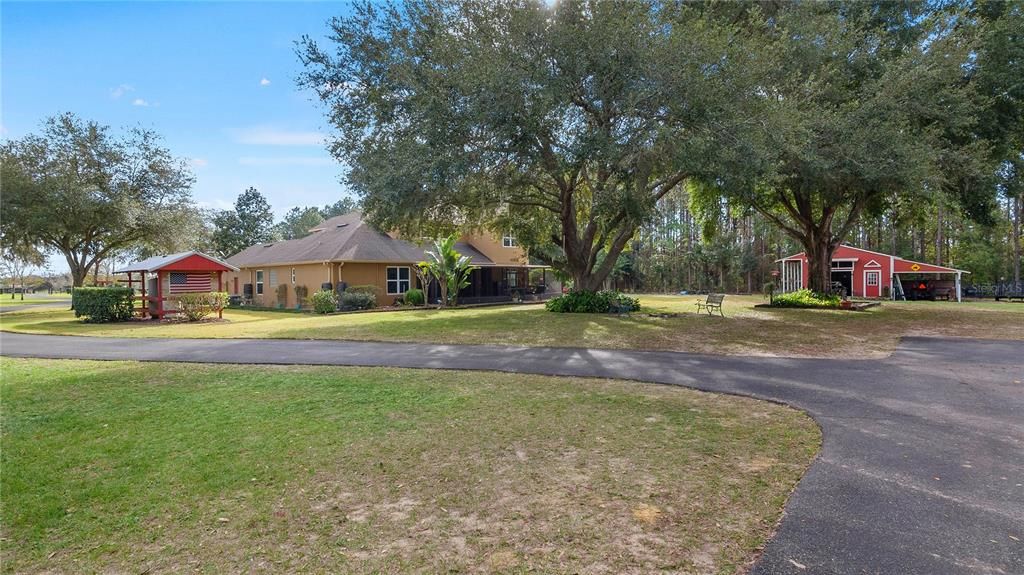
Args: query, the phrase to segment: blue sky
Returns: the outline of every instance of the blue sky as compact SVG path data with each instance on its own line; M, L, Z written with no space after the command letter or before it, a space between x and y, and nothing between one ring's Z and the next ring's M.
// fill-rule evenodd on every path
M0 5L2 76L0 83L0 132L4 138L17 138L39 129L44 118L66 111L117 128L139 125L158 131L173 154L189 159L197 181L192 192L199 205L221 209L230 207L236 196L249 186L256 186L268 199L278 215L297 205L331 204L348 193L339 181L344 169L326 153L322 138L330 132L322 106L310 93L299 91L294 80L301 70L294 44L304 33L321 40L327 31L327 20L348 10L345 3L205 3L193 2L39 3L5 2Z

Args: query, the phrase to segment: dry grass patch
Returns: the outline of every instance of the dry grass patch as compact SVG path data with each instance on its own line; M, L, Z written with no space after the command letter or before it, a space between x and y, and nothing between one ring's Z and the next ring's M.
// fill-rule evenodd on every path
M820 438L816 425L803 414L775 404L641 383L518 375L394 369L253 367L2 359L2 528L5 572L292 572L413 573L464 572L625 573L676 572L733 573L747 563L772 530L786 498L816 453Z

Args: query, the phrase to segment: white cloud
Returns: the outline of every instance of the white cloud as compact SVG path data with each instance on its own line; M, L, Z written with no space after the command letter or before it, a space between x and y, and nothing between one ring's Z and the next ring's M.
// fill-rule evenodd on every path
M271 84L271 81L265 77L264 77L259 81L260 86L267 86Z
M250 145L295 146L322 146L325 141L324 136L318 132L306 131L294 131L280 130L264 126L258 126L236 131L235 138L238 143Z
M238 160L239 164L247 166L328 166L333 164L333 159L325 157L293 156L251 157L240 157Z
M150 103L144 99L140 98L137 98L132 101L132 105L135 106L146 107L150 106Z
M121 84L116 87L110 90L110 94L113 99L117 99L121 98L125 94L134 91L134 86L127 84Z
M204 167L208 165L208 160L201 158L192 158L190 161L191 165L195 167Z

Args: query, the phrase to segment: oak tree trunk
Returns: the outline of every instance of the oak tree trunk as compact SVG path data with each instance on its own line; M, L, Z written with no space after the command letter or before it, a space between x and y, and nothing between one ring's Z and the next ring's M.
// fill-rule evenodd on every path
M808 287L813 293L824 294L831 293L831 260L835 247L827 234L812 234L808 242L804 242L805 251L808 261Z

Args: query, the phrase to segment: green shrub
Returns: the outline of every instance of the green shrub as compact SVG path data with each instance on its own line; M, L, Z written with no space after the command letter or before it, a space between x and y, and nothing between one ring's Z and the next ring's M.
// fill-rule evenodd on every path
M362 292L354 292L347 290L341 294L340 302L342 310L357 310L370 309L376 307L376 298L374 294Z
M774 295L771 305L774 307L797 308L836 308L840 307L841 299L839 295L828 295L816 294L808 289L802 289L797 291L788 293Z
M315 292L310 299L314 312L324 314L331 313L337 310L337 298L333 291L325 290L320 290L322 291Z
M103 323L130 320L133 315L133 309L134 291L127 287L115 286L111 287L84 287L74 288L72 292L72 304L76 317L81 317L86 323Z
M547 301L545 306L548 311L563 313L619 313L635 311L640 309L639 300L616 291L571 291L566 294Z
M178 305L178 308L185 317L190 321L199 321L212 314L220 311L226 306L230 298L229 294L225 292L210 292L208 293L187 293L179 295L174 298Z
M288 288L287 284L282 283L277 286L276 290L276 295L278 307L286 307L287 303L287 296Z
M304 285L299 285L295 287L296 300L298 309L305 306L308 295L308 288Z
M354 285L346 288L343 293L368 294L374 296L375 300L379 298L384 294L381 288L375 285Z
M424 305L425 301L425 296L423 291L419 289L409 289L404 295L404 301L408 304L418 306Z

